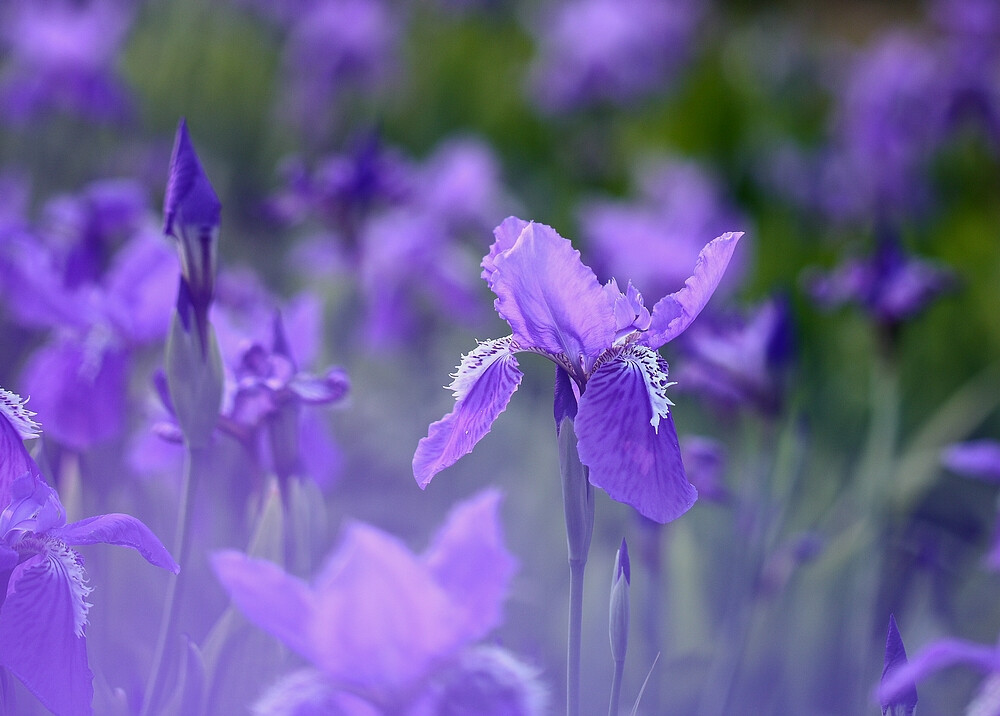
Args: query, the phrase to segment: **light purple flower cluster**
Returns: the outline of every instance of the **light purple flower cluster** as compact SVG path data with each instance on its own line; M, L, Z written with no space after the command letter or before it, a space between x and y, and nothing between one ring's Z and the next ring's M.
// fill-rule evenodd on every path
M562 112L592 105L624 103L665 90L691 54L692 36L701 16L701 5L687 0L563 0L537 23L538 48L532 72L532 93L537 103L546 111Z

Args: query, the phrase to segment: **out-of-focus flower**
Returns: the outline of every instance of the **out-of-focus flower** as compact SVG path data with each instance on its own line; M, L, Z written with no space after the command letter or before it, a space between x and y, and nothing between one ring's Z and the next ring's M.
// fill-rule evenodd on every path
M562 112L589 105L625 103L666 88L690 56L692 36L701 16L701 5L687 0L566 0L556 6L549 15L538 22L538 51L532 71L532 93L539 105L547 111Z
M572 403L579 458L589 469L589 482L655 521L666 522L680 516L696 501L697 491L686 479L667 395L669 367L656 351L688 328L711 297L742 233L725 233L704 247L684 288L659 300L651 314L631 282L623 294L613 280L603 287L572 245L548 226L510 217L494 230L496 240L482 263L482 276L497 296L494 307L512 328L512 336L483 342L463 358L450 387L457 400L451 413L430 426L428 436L420 441L413 459L414 477L423 489L435 475L472 450L506 406L522 378L515 356L518 352L539 353L557 365L557 394Z
M333 105L352 93L370 94L385 83L394 67L399 24L390 6L381 0L324 0L308 4L293 20L284 50L285 84L288 94L282 108L307 135L314 136L326 130L336 109Z
M0 600L0 664L18 677L45 706L60 716L92 714L93 676L88 666L85 635L89 604L86 600L93 588L88 585L81 558L71 546L101 543L132 547L152 564L176 573L180 569L154 534L139 519L123 514L105 514L66 524L66 513L55 491L43 481L40 471L21 441L37 436L38 427L18 397L0 388L0 502L5 506L0 515L0 580L6 585Z
M937 298L955 286L955 276L951 270L939 264L907 254L894 236L883 234L873 255L865 259L848 259L828 274L807 276L808 287L814 299L823 307L834 308L850 303L860 306L878 323L891 328L913 318Z
M687 435L680 439L681 454L687 477L697 490L700 498L719 503L728 502L732 497L725 484L724 477L727 465L726 447L720 442L710 438L694 435Z
M881 682L883 686L892 679L894 674L907 665L906 652L893 615L890 615L885 649L884 666L882 673ZM908 689L903 689L890 698L880 698L882 716L913 716L918 699L915 686L911 684Z
M578 212L582 237L594 253L598 273L610 276L629 276L635 285L641 285L649 295L665 295L682 287L703 246L703 237L720 235L729 227L747 223L724 198L716 180L697 162L675 159L659 159L641 164L636 177L639 198L628 201L594 200L583 205ZM734 258L719 289L724 291L736 285L746 270L745 251Z
M487 144L475 138L456 138L442 144L424 162L414 163L370 140L352 153L325 159L312 175L299 174L290 189L276 196L277 206L305 226L317 222L321 227L297 252L303 271L326 284L332 271L342 274L345 282L356 281L364 302L363 332L369 345L383 349L411 340L426 330L427 313L471 324L484 316L475 299L474 255L465 239L478 235L501 219L507 200L500 181L499 161Z
M784 395L783 377L792 356L792 331L790 309L785 300L771 299L758 306L745 316L711 316L687 333L681 345L687 357L678 370L679 382L683 389L697 392L726 408L751 407L765 415L774 415L780 410Z
M131 99L114 66L132 20L133 12L129 4L116 0L10 0L0 12L0 43L6 46L7 61L0 76L0 110L11 122L24 123L47 111L65 112L95 121L117 121L129 116L131 109Z
M950 445L941 453L941 462L948 469L963 475L992 482L1000 483L1000 443L994 440L984 439Z
M426 698L465 694L476 689L475 683L456 683L451 675L469 657L467 650L501 623L502 604L517 563L504 547L498 513L501 497L496 490L488 490L456 507L423 555L415 555L397 539L367 524L351 523L346 527L340 544L310 584L293 577L272 563L227 550L212 557L214 571L236 605L248 618L309 661L317 671L297 677L312 685L307 689L283 689L284 697L271 692L267 697L276 709L268 713L300 713L289 704L337 704L348 713L425 713L409 710ZM488 700L481 710L457 713L499 713ZM527 716L538 711L506 711ZM440 709L428 713L451 713Z

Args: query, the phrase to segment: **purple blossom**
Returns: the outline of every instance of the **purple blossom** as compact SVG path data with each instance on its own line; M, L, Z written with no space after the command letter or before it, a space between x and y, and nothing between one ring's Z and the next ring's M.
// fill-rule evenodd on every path
M719 236L727 227L746 223L725 199L716 179L704 168L694 161L663 158L645 162L636 173L638 197L628 201L594 200L583 205L578 212L582 236L594 254L601 275L629 276L634 284L643 286L650 295L665 295L682 287L703 246L703 236ZM720 286L722 290L732 289L745 274L746 261L742 253L732 261Z
M630 283L623 294L613 280L602 287L570 243L547 226L510 217L494 230L496 240L482 263L482 276L497 296L494 307L512 328L511 336L482 342L462 360L450 388L457 399L453 411L430 426L428 436L419 442L413 460L414 477L423 489L435 475L472 450L507 404L522 378L515 355L519 352L539 353L557 365L557 393L574 416L580 461L589 468L590 482L653 520L665 523L683 514L694 502L698 493L685 477L668 398L668 366L656 351L685 330L708 302L742 233L726 233L705 246L685 287L661 299L650 313L643 305L642 296Z
M93 690L86 649L87 598L93 588L88 585L82 559L72 546L105 543L132 547L152 564L176 573L180 570L163 545L141 521L125 514L105 514L66 524L66 513L55 491L43 481L40 471L21 441L36 436L39 428L19 397L0 388L0 503L6 506L0 514L0 582L6 583L0 603L0 665L16 675L46 707L58 715L90 715Z
M727 454L723 444L713 439L695 435L687 435L681 439L680 444L682 459L687 477L697 490L699 496L712 502L723 503L728 502L732 496L725 483L724 477L727 466Z
M941 462L948 469L962 475L992 482L1000 482L1000 442L985 439L953 444L947 447L941 454Z
M12 122L25 123L47 111L67 112L95 121L121 121L131 112L131 99L114 66L132 20L132 11L127 3L116 0L10 0L0 15L0 43L6 46L8 60L0 77L0 109Z
M683 389L697 392L726 408L749 406L766 415L774 415L782 405L784 372L790 362L792 347L790 308L785 300L773 299L763 303L744 316L714 317L702 321L686 335L681 345L687 356L678 373Z
M701 14L699 4L685 0L564 0L549 15L538 22L538 49L532 73L533 96L546 111L562 112L583 106L606 103L621 104L663 89L686 62L690 53L692 36Z
M954 273L939 264L907 254L894 236L883 235L874 254L866 259L848 259L828 274L808 276L810 293L822 307L833 308L849 303L859 305L881 324L891 327L902 323L918 314L932 302L955 285Z
M399 23L389 5L379 0L324 0L306 5L293 21L284 50L284 59L287 93L283 108L308 136L318 136L330 126L331 105L352 91L366 94L385 84L394 65Z
M502 605L517 562L505 549L498 514L501 498L496 490L487 490L456 507L422 556L414 554L398 539L372 526L354 521L346 526L340 543L310 584L292 576L274 564L233 551L217 552L211 560L216 574L237 607L253 622L311 663L317 671L307 680L311 689L290 691L285 699L315 698L324 703L367 701L380 712L412 713L402 707L421 701L417 695L429 688L456 663L467 647L481 640L501 622ZM351 709L349 713L369 713L367 709Z

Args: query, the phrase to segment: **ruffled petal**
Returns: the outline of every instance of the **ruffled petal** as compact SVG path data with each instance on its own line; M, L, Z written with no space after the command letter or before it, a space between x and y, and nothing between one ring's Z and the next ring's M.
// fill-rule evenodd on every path
M506 219L494 229L495 242L491 245L489 252L483 259L481 263L483 270L481 275L483 279L490 283L491 277L495 269L494 261L496 256L512 248L523 230L528 226L529 222L512 216Z
M683 288L662 298L654 307L649 330L641 336L641 343L656 349L680 335L694 320L711 298L722 277L743 232L730 232L720 236L708 243L699 255L693 273L687 280Z
M278 566L266 560L253 558L231 549L212 553L210 560L216 576L234 603L249 620L307 659L314 659L312 636L308 627L314 608L314 598L311 590L305 582L288 574Z
M480 639L501 623L503 605L510 581L517 568L517 561L505 548L499 513L502 496L497 489L488 489L455 507L423 556L423 561L438 582L451 597L455 611L455 618L464 621L463 631L471 641Z
M422 561L397 539L369 525L354 522L346 528L341 545L321 571L315 582L316 610L309 627L315 643L314 663L335 679L363 693L375 692L381 695L404 693L442 659L479 636L459 616L453 600Z
M549 226L532 222L525 227L512 247L497 254L493 259L494 270L487 281L497 297L494 304L497 311L511 326L514 339L520 346L538 348L555 355L564 354L573 366L581 366L584 373L589 372L596 357L613 343L615 335L615 319L613 305L591 269L582 263L579 251Z
M12 576L5 601L0 609L0 664L15 674L43 705L60 716L88 716L92 714L93 676L88 666L83 628L87 605L84 598L89 590L83 582L82 569L71 550L51 549L20 566Z
M136 518L125 514L113 513L88 518L66 525L51 532L51 534L71 545L82 545L102 543L124 546L134 549L151 564L175 573L179 573L179 567L162 543L145 524Z
M478 441L488 433L493 422L505 409L522 376L513 352L517 349L509 337L480 343L474 350L464 356L449 388L453 391L457 400L455 407L449 414L429 427L428 436L419 441L412 463L414 475L420 487L425 488L436 474L470 452Z
M0 510L4 509L10 504L13 497L12 490L16 480L26 474L31 474L41 479L40 472L35 462L31 457L24 446L21 434L13 423L0 414ZM0 395L0 400L5 396Z
M588 382L580 401L575 425L580 459L590 470L590 482L606 491L614 499L631 505L646 517L661 523L669 522L686 512L697 500L697 491L686 479L676 433L664 391L667 386L665 364L650 350L640 346L631 346L598 368Z

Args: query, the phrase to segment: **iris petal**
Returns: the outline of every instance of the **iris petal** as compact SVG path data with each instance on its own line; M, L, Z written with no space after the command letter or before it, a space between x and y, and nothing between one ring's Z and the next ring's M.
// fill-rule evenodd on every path
M124 546L134 549L153 565L175 573L179 573L179 567L161 542L144 523L136 518L125 514L114 513L87 518L50 531L52 535L72 545L80 545L102 543Z
M708 302L720 282L742 232L730 232L720 236L708 243L699 255L692 275L687 279L683 288L660 299L654 307L649 329L640 339L643 344L656 349L675 338L688 328Z
M672 417L666 411L665 396L651 393L649 385L658 386L662 376L650 374L646 362L624 352L599 367L591 377L581 398L575 425L580 459L590 470L590 483L604 490L615 500L629 504L650 519L663 523L676 519L689 509L697 499L697 491L686 479Z
M525 227L512 247L497 254L492 260L494 270L487 281L497 297L494 304L497 311L511 326L514 339L523 348L539 348L549 353L565 355L573 366L581 366L584 372L589 372L597 356L614 342L615 334L615 319L613 306L592 270L581 262L579 251L550 227L532 222Z
M280 640L290 648L306 658L313 658L313 648L307 626L313 610L313 596L309 587L305 582L288 574L278 566L266 560L256 559L231 549L214 553L211 557L211 563L217 577L233 601L248 619Z
M15 674L43 705L61 716L88 716L92 714L93 676L88 666L83 624L86 612L85 596L89 589L82 583L82 570L73 553L65 548L51 549L21 565L12 576L6 599L0 609L0 664Z
M437 473L456 462L459 458L471 452L476 443L488 433L493 422L506 407L522 376L513 353L514 345L510 337L484 342L464 357L451 385L457 399L455 406L449 414L429 427L428 436L419 441L412 463L414 475L420 487L425 488Z
M499 518L499 508L503 497L499 490L487 490L455 507L423 556L423 560L437 581L449 594L455 606L455 618L462 618L465 631L471 640L481 638L500 624L502 617L502 606L510 580L517 568L517 562L504 546L502 528Z

